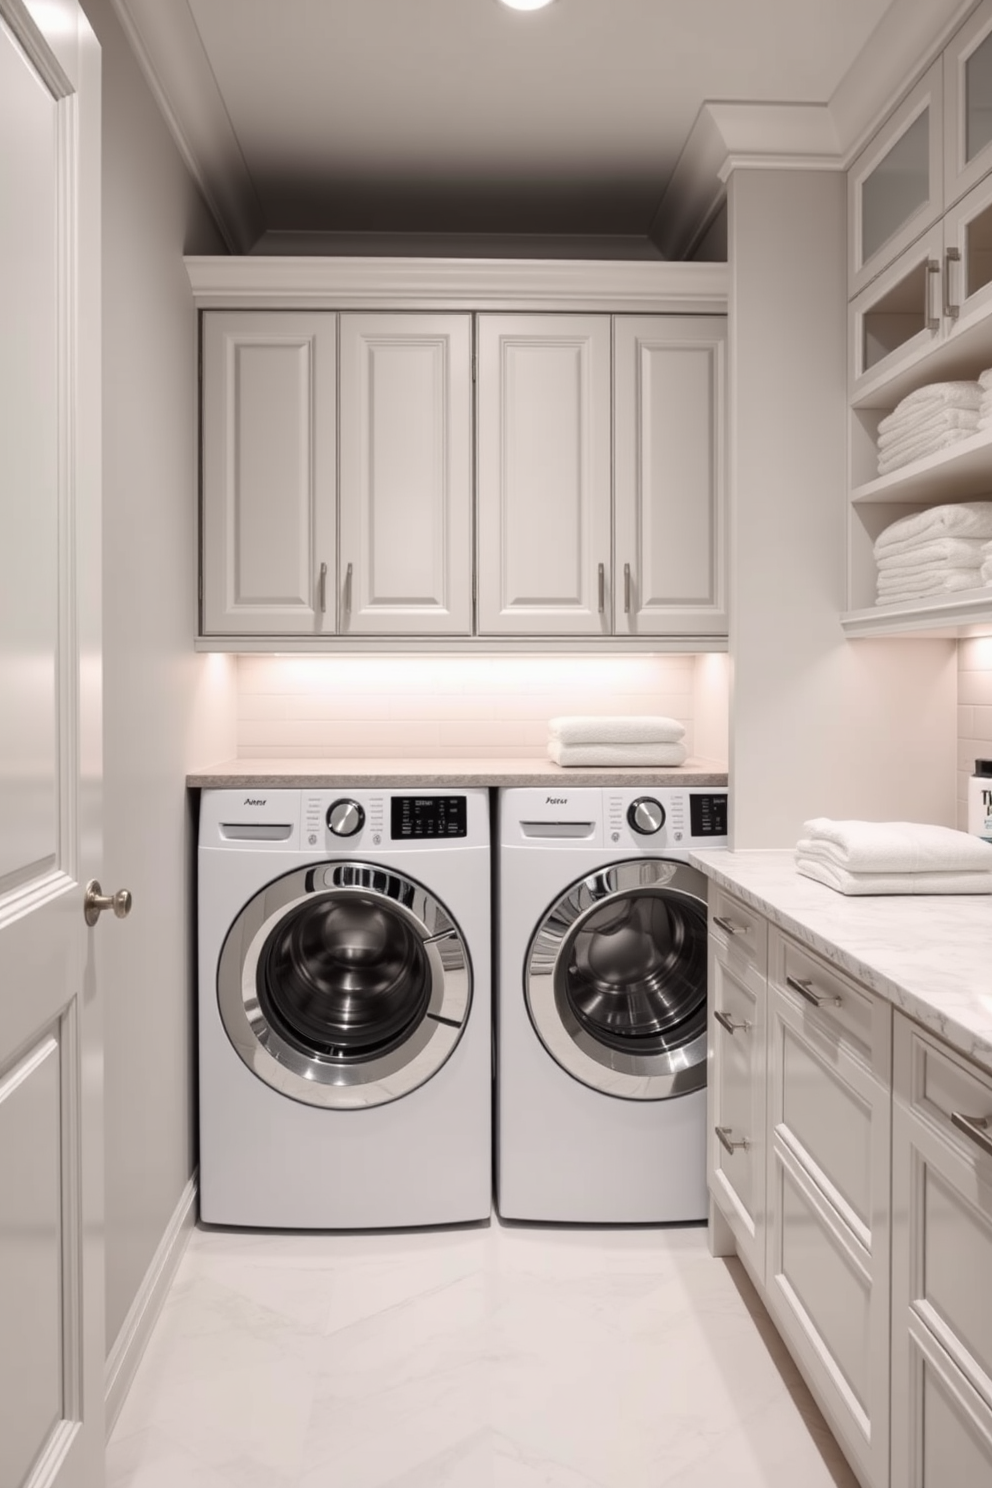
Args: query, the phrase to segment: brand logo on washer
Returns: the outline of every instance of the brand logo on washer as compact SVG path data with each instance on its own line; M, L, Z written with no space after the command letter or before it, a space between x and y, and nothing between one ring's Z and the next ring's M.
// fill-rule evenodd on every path
M245 799L244 806L263 806L266 804L267 798L249 798L251 797Z
M546 804L562 805L567 804L568 798L562 797L556 797L548 796L546 799Z

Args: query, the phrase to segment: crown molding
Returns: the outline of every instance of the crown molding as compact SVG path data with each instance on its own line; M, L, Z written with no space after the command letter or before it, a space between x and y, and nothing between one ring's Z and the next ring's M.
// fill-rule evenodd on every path
M185 262L196 305L200 308L456 309L506 311L550 310L646 313L669 311L687 314L724 314L729 292L729 267L722 263L615 262L611 261L250 256L187 256Z
M231 253L248 253L264 229L264 221L253 183L218 88L187 0L110 0L128 42L185 163L197 185Z

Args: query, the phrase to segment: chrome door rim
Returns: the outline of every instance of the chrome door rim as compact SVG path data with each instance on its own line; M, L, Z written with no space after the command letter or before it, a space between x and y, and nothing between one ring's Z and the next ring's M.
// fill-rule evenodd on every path
M627 1052L599 1041L580 1024L565 995L561 971L564 949L591 914L614 899L640 891L684 901L706 917L706 877L689 865L664 859L634 859L607 865L575 881L545 913L528 946L524 969L525 1000L533 1027L549 1055L572 1077L600 1093L631 1100L655 1100L685 1095L706 1085L707 1046L705 1007L699 1034L679 1047L655 1053Z
M330 1109L366 1108L397 1100L428 1081L447 1061L462 1035L470 1009L472 986L471 960L460 929L444 905L415 880L375 865L356 861L329 860L289 872L264 887L241 909L226 937L218 963L217 1000L222 1024L237 1054L254 1075L279 1093L305 1104ZM416 932L430 971L431 987L425 1014L404 1040L380 1056L363 1059L339 1059L314 1051L308 1054L291 1044L265 1015L258 996L258 966L263 947L278 923L299 907L314 902L314 895L335 899L380 898Z

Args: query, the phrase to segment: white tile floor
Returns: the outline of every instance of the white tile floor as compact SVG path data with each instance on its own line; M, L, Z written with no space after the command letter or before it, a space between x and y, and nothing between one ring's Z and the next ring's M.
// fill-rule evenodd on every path
M108 1488L540 1488L856 1488L855 1482L737 1262L714 1261L701 1228L610 1231L505 1227L495 1220L490 1228L378 1235L305 1235L196 1230L108 1447Z

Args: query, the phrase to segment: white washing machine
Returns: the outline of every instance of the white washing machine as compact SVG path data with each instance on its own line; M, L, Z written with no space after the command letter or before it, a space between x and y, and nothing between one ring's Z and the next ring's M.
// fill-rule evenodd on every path
M691 846L726 844L726 789L605 789L565 786L501 791L499 800L497 1066L497 1209L503 1217L525 1220L597 1223L654 1223L703 1220L707 1215L705 1119L706 1113L707 879L686 861Z
M491 1209L490 805L487 790L295 790L250 788L202 792L198 849L199 963L200 1213L206 1223L283 1228L368 1228L430 1225L486 1219Z

